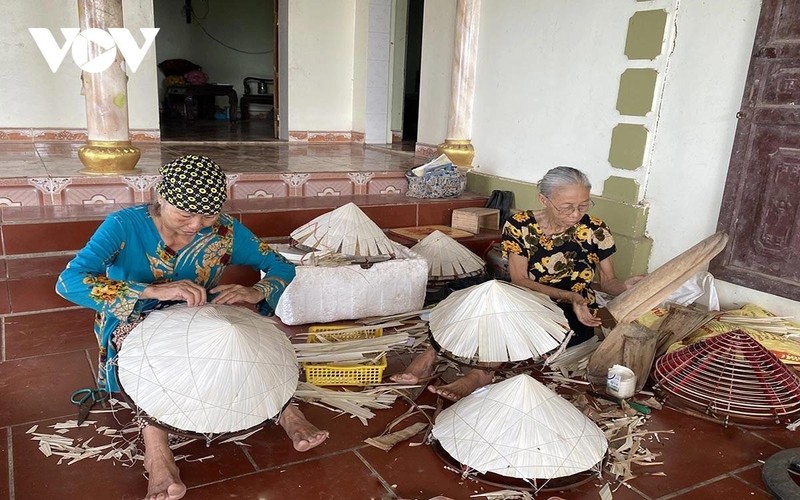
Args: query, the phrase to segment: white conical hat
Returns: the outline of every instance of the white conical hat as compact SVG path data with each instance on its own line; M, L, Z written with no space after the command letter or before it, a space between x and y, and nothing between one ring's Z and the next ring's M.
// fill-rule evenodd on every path
M203 434L227 433L248 429L276 416L295 391L299 376L298 364L291 343L271 320L245 308L234 306L209 304L201 307L178 306L154 312L132 330L124 342L118 358L120 383L127 394L143 411L160 422L181 430Z
M464 246L440 231L435 230L410 249L425 258L429 266L429 278L437 279L444 278L457 278L471 275L481 272L485 267L485 262Z
M569 330L568 323L562 310L545 295L505 282L493 280L451 294L431 311L429 325L433 338L440 347L459 357L470 359L477 355L479 362L496 362L519 361L536 358L558 347Z
M380 228L355 204L351 202L316 218L293 231L290 236L300 244L318 250L329 250L349 256L367 256L390 255L394 254L394 248L391 242Z
M486 388L462 399L438 415L431 433L455 460L481 473L492 472L505 476L530 479L548 479L567 476L589 470L602 460L608 447L607 439L599 427L570 403L528 375L521 374Z

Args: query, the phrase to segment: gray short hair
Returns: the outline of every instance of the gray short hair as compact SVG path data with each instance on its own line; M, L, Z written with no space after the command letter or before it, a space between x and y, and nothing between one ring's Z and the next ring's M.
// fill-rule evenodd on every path
M569 185L580 185L591 190L591 184L587 176L579 170L571 167L563 166L558 166L548 171L538 183L540 193L547 197L551 196L555 190L561 187Z

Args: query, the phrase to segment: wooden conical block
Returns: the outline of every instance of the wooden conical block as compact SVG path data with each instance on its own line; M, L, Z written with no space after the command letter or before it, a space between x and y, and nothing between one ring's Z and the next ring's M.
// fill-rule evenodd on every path
M623 365L632 370L636 376L636 382L635 391L638 392L643 388L648 378L655 359L658 340L659 336L659 332L648 329L636 330L625 332L624 336L623 359Z
M702 241L666 263L648 275L644 279L609 302L607 308L617 321L621 323L629 323L635 320L660 303L698 271L704 268L713 257L723 250L728 240L728 235L723 232L718 232Z
M605 386L609 368L616 364L624 365L624 359L625 341L626 337L633 337L637 336L647 338L657 333L637 323L620 323L610 332L590 358L587 368L587 379L596 386Z

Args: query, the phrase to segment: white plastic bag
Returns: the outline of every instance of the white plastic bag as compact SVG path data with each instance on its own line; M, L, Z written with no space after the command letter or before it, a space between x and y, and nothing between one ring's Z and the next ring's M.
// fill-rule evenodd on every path
M684 306L691 304L699 299L704 298L700 303L707 304L709 311L720 311L718 294L714 282L714 277L706 271L700 271L694 275L667 297L662 305L669 303L675 303Z
M720 309L718 294L714 282L714 276L705 271L700 271L694 275L671 294L660 305L662 307L668 303L675 303L684 306L688 305L702 298L701 304L707 305L709 311L719 311ZM606 307L608 302L614 298L601 292L596 292L596 298L597 302L600 307Z

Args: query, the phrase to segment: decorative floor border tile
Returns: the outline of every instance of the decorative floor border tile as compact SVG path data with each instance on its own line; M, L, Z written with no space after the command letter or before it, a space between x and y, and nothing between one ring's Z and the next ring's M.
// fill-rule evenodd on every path
M37 177L0 179L0 207L24 207L70 205L92 205L146 203L152 199L155 187L160 179L160 175L142 174L140 175L114 176ZM246 172L228 174L228 193L231 200L263 198L341 196L368 194L404 194L408 188L403 172L385 171L381 172L316 172L312 173Z

